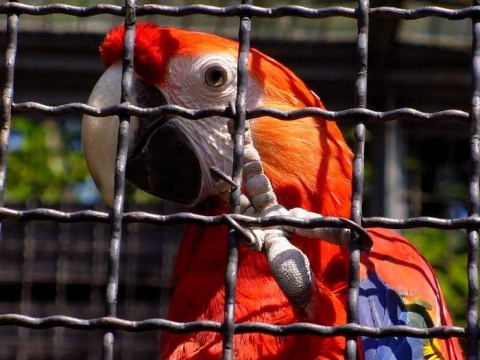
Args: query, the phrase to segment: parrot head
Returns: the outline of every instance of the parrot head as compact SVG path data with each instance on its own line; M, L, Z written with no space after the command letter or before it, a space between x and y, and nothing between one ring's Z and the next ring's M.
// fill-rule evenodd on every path
M209 171L213 166L229 176L232 172L233 148L230 119L218 115L198 120L189 120L173 115L163 115L157 118L132 117L130 121L126 178L137 187L155 196L189 206L193 206L218 193L218 179ZM210 34L164 27L148 23L136 25L134 55L134 78L128 101L140 107L154 107L170 104L192 109L227 106L236 101L238 42ZM334 157L342 158L334 168L339 168L346 185L349 189L350 152L334 123L312 118L293 122L282 121L267 117L251 120L252 137L275 188L292 178L312 196L320 177L327 185L329 175L319 176L320 168L328 169L332 167L321 161L323 148L332 140L341 148L334 150ZM283 110L292 110L310 106L323 107L318 97L307 88L303 82L284 66L253 48L249 55L249 68L246 108L268 106ZM98 117L84 115L82 123L82 141L89 170L104 200L111 205L113 201L115 164L119 121L118 116ZM102 61L107 68L95 86L88 101L89 105L99 108L120 104L124 26L113 29L100 46ZM348 202L349 190L338 189L345 194L345 200L331 196L330 201L337 203ZM312 182L303 173L302 164L311 168ZM307 146L312 148L312 153L304 153ZM290 157L287 162L282 156L283 152Z

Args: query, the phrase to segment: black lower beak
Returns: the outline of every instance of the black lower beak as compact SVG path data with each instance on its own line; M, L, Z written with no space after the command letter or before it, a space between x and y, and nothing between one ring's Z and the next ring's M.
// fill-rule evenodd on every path
M163 124L159 121L157 126L150 130L138 144L127 162L126 177L137 187L157 197L186 205L193 205L198 198L201 187L202 174L199 160L191 145L189 140L175 124L168 121Z
M186 205L193 205L199 197L201 186L202 174L199 160L188 138L172 120L189 121L179 118L173 118L169 116L162 116L156 119L139 118L136 128L131 140L132 142L129 151L129 157L127 161L126 176L135 186L157 197ZM141 78L136 77L133 92L138 106L150 108L168 104L166 98L157 87L144 83Z

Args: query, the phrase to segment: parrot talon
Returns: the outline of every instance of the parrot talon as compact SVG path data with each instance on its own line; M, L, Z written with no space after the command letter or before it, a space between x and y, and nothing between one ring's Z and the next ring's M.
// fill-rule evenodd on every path
M239 233L242 244L248 248L254 250L261 249L262 245L257 237L254 232L249 229L242 226L231 217L225 214L224 217L232 229Z
M233 181L233 179L216 166L211 166L209 170L210 170L210 173L215 180L222 180L227 183L233 187L233 189L237 189L238 185Z
M227 109L230 110L230 114L232 118L234 118L236 114L236 105L234 100L229 100L228 103Z
M234 100L230 100L227 105L227 109L229 110L229 118L227 121L227 125L228 131L231 136L233 136L235 133L234 119L236 114L236 107L235 102Z
M351 243L354 243L358 242L359 244L359 250L362 252L369 253L372 249L373 245L373 241L369 234L367 232L365 236L365 234L356 234L356 236L352 241L351 239Z

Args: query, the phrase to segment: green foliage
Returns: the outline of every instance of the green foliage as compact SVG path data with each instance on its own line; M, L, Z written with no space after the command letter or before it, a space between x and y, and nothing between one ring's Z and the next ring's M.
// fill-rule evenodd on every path
M464 231L450 231L431 229L414 229L405 231L404 235L416 246L429 262L435 270L437 276L449 310L456 325L461 326L465 325L465 319L466 303L468 287L466 267L467 262L466 251L466 236Z
M23 117L15 117L12 122L10 149L7 170L7 180L5 197L7 203L15 203L27 201L40 202L46 204L59 203L63 201L74 202L79 200L74 191L75 185L89 178L89 176L80 146L72 148L71 143L78 139L79 129L78 121L71 131L66 130L66 124L57 120L46 120L39 122Z
M91 180L80 144L80 121L76 119L69 120L49 119L41 121L37 121L24 117L15 117L12 122L10 148L7 171L7 180L5 197L7 204L30 202L52 205L63 203L86 203L91 204L101 199ZM126 200L140 204L158 203L158 199L127 184Z

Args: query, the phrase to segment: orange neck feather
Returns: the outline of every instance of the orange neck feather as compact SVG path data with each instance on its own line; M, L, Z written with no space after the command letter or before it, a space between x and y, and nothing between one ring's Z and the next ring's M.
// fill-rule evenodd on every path
M271 182L280 203L287 208L300 207L319 213L324 216L333 216L350 217L351 170L351 152L343 140L335 124L320 121L310 118L278 124L279 120L268 118L261 118L252 123L254 143L261 156L265 171Z

